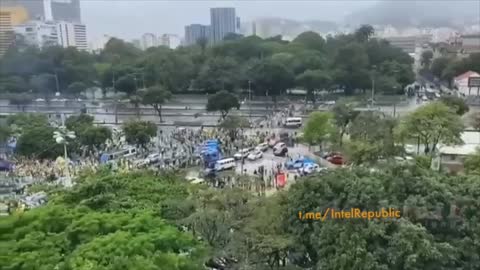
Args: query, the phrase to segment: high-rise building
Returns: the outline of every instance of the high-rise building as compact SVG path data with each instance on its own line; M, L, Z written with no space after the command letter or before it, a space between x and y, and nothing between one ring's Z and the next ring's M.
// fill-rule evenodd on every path
M237 18L235 12L235 8L210 8L211 26L211 30L212 44L216 44L222 41L227 34L232 33L236 33L237 29Z
M27 20L44 20L45 18L45 11L44 7L45 5L44 0L4 0L0 1L0 10L5 10L5 8L12 7L23 7L26 11L28 16Z
M14 40L14 34L13 27L24 22L28 19L28 14L25 8L21 7L22 6L8 7L1 6L0 13L0 58L6 52L8 48Z
M210 38L210 26L206 25L196 24L190 24L192 25L185 26L185 45L188 46L196 44L199 39L205 39L208 41Z
M64 21L76 23L81 23L80 0L2 0L0 5L2 10L4 7L21 6L26 9L30 20L45 20L49 21L51 20Z
M57 25L58 44L63 47L75 47L79 50L88 50L87 38L86 31L86 26L82 24L67 22L59 22Z
M51 9L53 17L53 20L71 22L76 23L80 23L81 21L80 0L47 0L51 2Z
M177 35L171 34L163 34L159 40L159 45L168 47L169 48L174 49L180 46L180 39Z
M105 46L107 43L112 37L108 35L104 34L104 35L99 36L92 39L90 43L89 48L92 52L97 53L101 52L105 47Z
M145 50L151 47L157 46L157 38L155 34L151 33L146 33L144 34L143 34L141 39L142 43L142 48Z
M23 36L26 43L29 45L35 46L41 48L47 46L53 46L58 44L57 28L57 24L53 22L33 21L29 21L27 22L13 27L15 34L19 34Z

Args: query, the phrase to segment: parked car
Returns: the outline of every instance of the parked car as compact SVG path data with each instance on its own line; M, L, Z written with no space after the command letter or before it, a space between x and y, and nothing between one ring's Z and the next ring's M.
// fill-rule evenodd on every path
M285 143L281 142L278 142L273 148L273 154L276 156L285 156L287 152L288 154L288 149Z
M299 158L299 159L292 161L286 163L286 165L287 169L291 170L292 169L298 169L302 168L308 164L312 164L316 163L312 160L308 158Z
M267 151L269 147L268 143L262 143L258 145L255 148L255 149L263 152Z
M335 154L333 155L332 155L326 158L326 160L333 164L338 165L343 165L345 163L344 160L343 156Z
M309 174L317 172L319 172L326 169L327 168L321 167L319 165L315 163L308 163L310 164L306 164L303 168L303 172L306 174Z
M259 159L263 157L263 152L259 150L255 150L253 151L249 154L247 158L252 161Z
M247 158L251 150L252 149L247 148L243 148L245 149L242 149L238 152L234 154L234 158L237 160L239 160L243 158Z
M157 163L160 159L160 154L158 153L151 153L153 154L149 154L145 159L145 160L148 164L152 164Z

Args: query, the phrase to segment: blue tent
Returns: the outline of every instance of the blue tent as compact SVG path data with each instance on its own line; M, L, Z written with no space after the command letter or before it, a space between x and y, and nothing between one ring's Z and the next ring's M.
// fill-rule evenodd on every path
M0 171L9 171L13 170L14 164L8 161L4 160L0 160Z

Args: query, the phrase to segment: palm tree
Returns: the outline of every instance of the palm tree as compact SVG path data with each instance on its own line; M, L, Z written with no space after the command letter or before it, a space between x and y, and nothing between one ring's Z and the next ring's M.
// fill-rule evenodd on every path
M356 30L355 34L358 39L362 42L364 42L368 41L371 36L375 33L374 29L371 25L365 24L363 25L361 25L359 29Z

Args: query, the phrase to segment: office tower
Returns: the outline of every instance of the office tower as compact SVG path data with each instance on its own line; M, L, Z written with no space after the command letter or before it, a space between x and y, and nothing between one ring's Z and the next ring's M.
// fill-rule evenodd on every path
M75 47L79 50L88 50L88 47L86 35L86 26L82 24L66 22L59 22L57 25L58 44L63 47Z
M81 23L80 6L80 0L1 0L0 6L2 7L22 6L27 10L28 14L30 20L51 20L64 21L76 23Z
M180 39L177 35L171 34L163 34L160 39L160 41L159 45L169 47L167 48L173 49L178 48L176 47L180 46Z
M4 11L6 8L19 7L23 7L26 11L28 16L27 20L41 20L45 19L45 10L44 8L45 4L43 0L1 0L0 3L0 10Z
M151 47L157 46L157 39L156 35L155 35L151 33L147 33L143 34L141 39L142 41L142 48L145 50Z
M51 2L51 11L53 16L53 20L60 21L65 21L75 23L80 23L81 21L80 0L45 0Z
M57 24L53 22L33 21L29 21L27 22L13 27L15 34L19 34L23 36L24 40L28 45L35 46L41 48L47 46L53 46L58 45Z
M199 39L207 39L207 42L210 38L210 26L206 25L196 24L190 24L192 25L185 26L185 45L187 46L196 44Z
M216 44L222 41L225 36L229 33L236 33L237 27L236 28L237 22L234 8L210 8L211 22L211 30L212 44Z
M28 19L28 14L25 8L19 6L11 7L7 7L1 6L0 13L0 57L4 55L7 50L14 40L15 35L14 34L13 27L24 22Z

